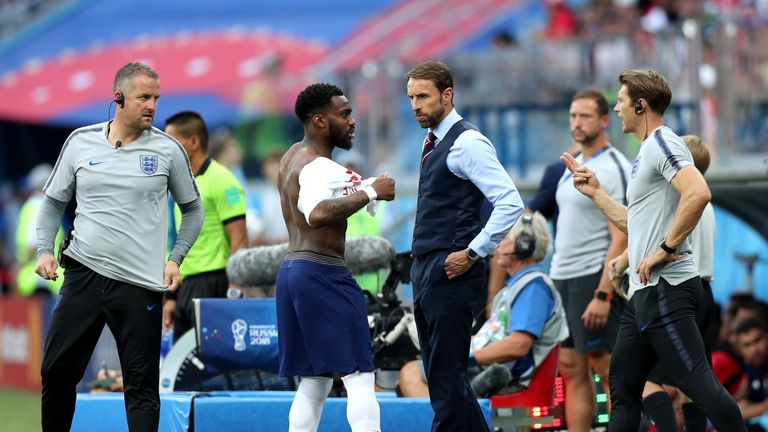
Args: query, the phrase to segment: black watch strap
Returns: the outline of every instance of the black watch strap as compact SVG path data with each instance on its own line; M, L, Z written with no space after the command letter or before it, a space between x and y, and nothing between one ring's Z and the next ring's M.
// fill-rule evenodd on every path
M613 294L611 293L600 290L595 291L595 298L596 298L602 301L606 301L609 302L613 300Z
M667 253L670 254L675 254L676 252L677 251L673 248L669 247L666 243L666 241L662 241L662 243L658 246Z

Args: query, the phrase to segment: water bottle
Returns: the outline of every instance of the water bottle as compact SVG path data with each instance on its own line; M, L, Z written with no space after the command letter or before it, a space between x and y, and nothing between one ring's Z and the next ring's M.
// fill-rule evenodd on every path
M502 340L506 335L507 330L509 321L509 307L507 304L503 304L499 309L497 316L499 328L495 331L492 340L497 341Z

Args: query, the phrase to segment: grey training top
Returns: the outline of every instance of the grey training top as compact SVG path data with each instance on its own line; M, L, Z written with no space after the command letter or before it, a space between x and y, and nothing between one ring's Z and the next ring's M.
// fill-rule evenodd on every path
M692 163L691 154L682 139L666 126L661 126L652 132L644 141L632 166L627 194L628 202L628 231L629 269L635 270L640 262L656 250L665 238L673 222L681 196L671 184L672 180L679 171ZM634 271L630 272L633 288L639 289L658 284L661 276L673 286L698 275L691 253L686 253L683 259L659 265L653 269L650 280L645 284L640 284L639 275ZM690 239L686 238L677 248L677 252L690 252L691 247Z
M607 219L589 198L580 193L573 185L573 175L565 168L564 173L559 182L556 192L556 199L560 214L557 221L557 234L555 238L555 249L550 271L550 278L557 280L572 279L598 273L602 268L612 240ZM582 153L576 157L577 161L596 173L601 185L615 201L626 205L626 193L631 165L624 155L613 147L603 147L584 163Z
M167 194L169 190L176 201L184 206L200 199L185 151L178 142L156 128L143 132L139 138L125 147L115 148L107 139L107 122L74 130L65 143L53 171L43 190L52 199L68 203L74 194L77 204L72 241L65 253L103 276L158 291L162 290L167 242L168 205ZM199 225L194 232L194 239L199 231Z

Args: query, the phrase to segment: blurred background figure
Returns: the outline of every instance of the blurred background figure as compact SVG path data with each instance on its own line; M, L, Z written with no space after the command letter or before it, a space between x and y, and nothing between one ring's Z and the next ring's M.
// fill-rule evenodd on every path
M766 383L768 376L768 326L762 318L749 318L739 323L734 330L734 342L736 350L743 360L746 378L737 392L735 397L741 410L742 415L747 422L749 432L766 432L764 425L754 420L768 412L768 387Z
M58 278L54 280L46 280L35 273L37 242L36 221L45 195L42 190L53 169L50 164L44 163L34 167L27 176L27 188L31 193L20 209L16 234L16 257L19 267L16 277L16 288L19 295L27 297L37 294L47 296L57 295L63 282L63 270L60 266L57 270ZM55 251L57 254L63 237L61 228L55 239Z
M175 114L166 120L166 133L180 142L188 156L195 182L200 193L204 214L203 227L180 267L184 287L181 291L166 293L163 304L163 331L173 330L173 342L178 341L186 332L195 327L195 314L193 298L226 298L229 285L226 270L228 258L238 250L247 246L245 193L242 185L228 169L209 156L208 147L209 136L206 124L198 112L184 111ZM174 210L177 230L181 221L181 211L177 205Z
M255 233L249 232L251 246L267 245L283 243L288 241L288 232L283 217L277 185L280 161L284 153L282 150L275 150L267 155L261 163L261 172L265 182L258 189L257 196L259 211L258 215L260 222Z
M499 31L493 35L491 45L493 49L498 49L502 50L511 48L517 46L518 42L512 33L508 31Z
M245 178L242 167L243 157L242 151L236 138L229 129L223 128L214 132L210 138L210 157L228 169L242 182Z
M580 27L578 17L565 0L546 0L548 14L548 21L544 36L548 40L553 41L564 40L578 35Z

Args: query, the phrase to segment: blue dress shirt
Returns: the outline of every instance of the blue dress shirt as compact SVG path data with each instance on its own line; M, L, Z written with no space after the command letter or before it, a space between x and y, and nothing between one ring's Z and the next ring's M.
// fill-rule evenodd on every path
M493 210L486 224L477 236L470 242L469 247L483 257L491 254L523 212L523 202L509 175L499 162L495 149L489 139L477 131L467 130L456 139L447 156L447 166L452 173L462 179L471 181L485 196L493 206ZM453 109L443 121L432 131L437 137L436 146L438 146L453 125L463 118Z

